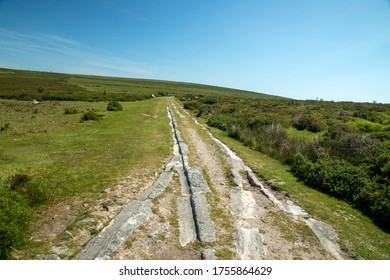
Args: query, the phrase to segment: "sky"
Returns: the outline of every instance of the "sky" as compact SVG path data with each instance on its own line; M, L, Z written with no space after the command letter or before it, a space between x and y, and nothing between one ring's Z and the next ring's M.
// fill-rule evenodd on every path
M327 100L390 103L390 0L178 0L8 0L0 0L0 67L31 70L167 80L198 83L242 89L299 99L322 99Z

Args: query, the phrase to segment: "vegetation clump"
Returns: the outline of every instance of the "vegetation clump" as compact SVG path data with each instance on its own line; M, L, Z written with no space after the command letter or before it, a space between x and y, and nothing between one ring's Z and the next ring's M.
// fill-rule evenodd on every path
M213 97L184 95L179 97L183 102L185 108L193 111L196 116L205 118L209 126L216 127L227 132L230 137L240 141L247 146L290 165L292 173L308 186L345 201L363 212L385 230L390 231L390 130L389 126L390 114L390 106L381 104L362 104L349 102L303 101L294 100L242 98L226 97L215 102L209 102Z
M123 109L122 105L117 101L110 101L107 106L107 110L110 111L122 111Z
M308 131L315 132L320 132L324 130L325 126L325 124L320 120L314 118L313 116L309 115L301 115L299 116L293 120L292 126L298 130L302 130L307 129Z
M3 131L4 131L8 129L9 129L10 126L9 123L6 123L1 126L0 127L0 132Z
M79 111L75 108L66 108L64 109L64 113L65 115L72 114L77 114L78 112Z
M21 246L25 242L27 230L32 213L33 208L47 201L48 197L48 192L37 183L29 175L19 173L8 177L3 183L0 183L0 259L11 259L13 248Z
M82 115L80 120L83 121L91 121L89 120L97 121L101 120L103 117L103 115L97 114L94 110L90 110L86 112Z

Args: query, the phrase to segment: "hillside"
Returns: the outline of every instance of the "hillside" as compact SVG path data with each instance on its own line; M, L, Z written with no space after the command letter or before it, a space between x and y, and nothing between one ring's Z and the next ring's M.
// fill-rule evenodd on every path
M165 81L142 79L123 78L66 74L6 69L0 69L0 98L8 98L22 100L57 100L80 101L103 101L110 100L127 101L142 100L150 98L153 93L156 96L178 93L185 94L208 94L220 96L248 96L260 98L281 98L275 96L247 91L221 87L189 83Z

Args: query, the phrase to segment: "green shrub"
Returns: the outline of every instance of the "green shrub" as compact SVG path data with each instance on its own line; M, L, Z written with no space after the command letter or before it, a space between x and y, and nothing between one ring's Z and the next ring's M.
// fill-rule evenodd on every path
M110 111L122 111L123 109L122 105L117 101L110 101L107 106L107 110Z
M372 158L378 156L379 152L381 149L381 145L378 141L374 141L371 137L363 135L359 133L344 133L346 134L341 134L336 138L331 140L325 141L331 155L340 159L344 159L354 164L359 164Z
M220 129L224 131L226 130L227 125L227 121L225 117L221 115L216 115L218 116L214 116L208 119L207 124L207 125L211 127L215 127Z
M350 126L346 124L334 124L330 126L329 126L328 130L325 134L324 136L333 139L337 139L346 134L347 133L352 133L357 132L356 128Z
M371 176L366 172L365 168L355 166L348 162L343 160L336 160L325 157L313 162L301 154L297 154L291 166L291 169L295 176L304 181L310 187L314 188L338 198L346 201L365 213L375 221L380 226L386 230L390 230L390 225L388 221L390 220L390 188L388 187L390 182L390 160L382 158L382 166L376 166L376 168L388 175L382 174L382 178L388 176L386 180L379 181L375 180L375 171Z
M70 114L77 114L78 112L79 111L75 108L65 108L64 113L65 115Z
M200 106L200 104L196 101L191 101L193 100L185 102L183 106L185 108L183 109L194 110L199 110Z
M292 124L296 129L301 130L307 129L308 131L315 132L320 132L324 130L325 128L325 123L322 121L315 118L311 115L307 115L305 114L297 117L293 119L293 123Z
M381 131L383 128L381 124L370 122L372 121L364 120L359 120L352 123L350 124L353 126L359 129L360 131L368 133L370 132Z
M367 120L371 122L381 122L381 118L379 116L376 112L360 110L354 112L353 117L361 118Z
M204 104L212 105L213 104L217 103L217 100L215 98L209 97L207 97L203 99L202 102Z
M95 111L90 110L86 112L82 115L80 120L83 121L87 121L92 120L97 121L101 120L103 116L96 113Z

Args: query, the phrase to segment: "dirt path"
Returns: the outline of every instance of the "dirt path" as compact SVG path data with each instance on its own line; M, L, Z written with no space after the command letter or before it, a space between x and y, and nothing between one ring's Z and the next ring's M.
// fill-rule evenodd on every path
M133 181L135 175L130 176L114 190L107 189L106 194L114 198L116 192L127 193L121 201L115 201L112 205L100 200L98 205L107 204L106 209L97 208L96 216L103 215L104 219L94 228L97 233L90 241L86 233L95 222L93 217L80 221L79 231L68 238L61 248L74 248L65 254L60 253L76 259L323 259L342 258L337 243L337 237L330 227L309 216L305 211L281 195L271 193L236 154L213 136L172 99L168 99L167 109L172 129L173 154L159 174L146 178L141 187ZM40 258L48 258L44 255Z

